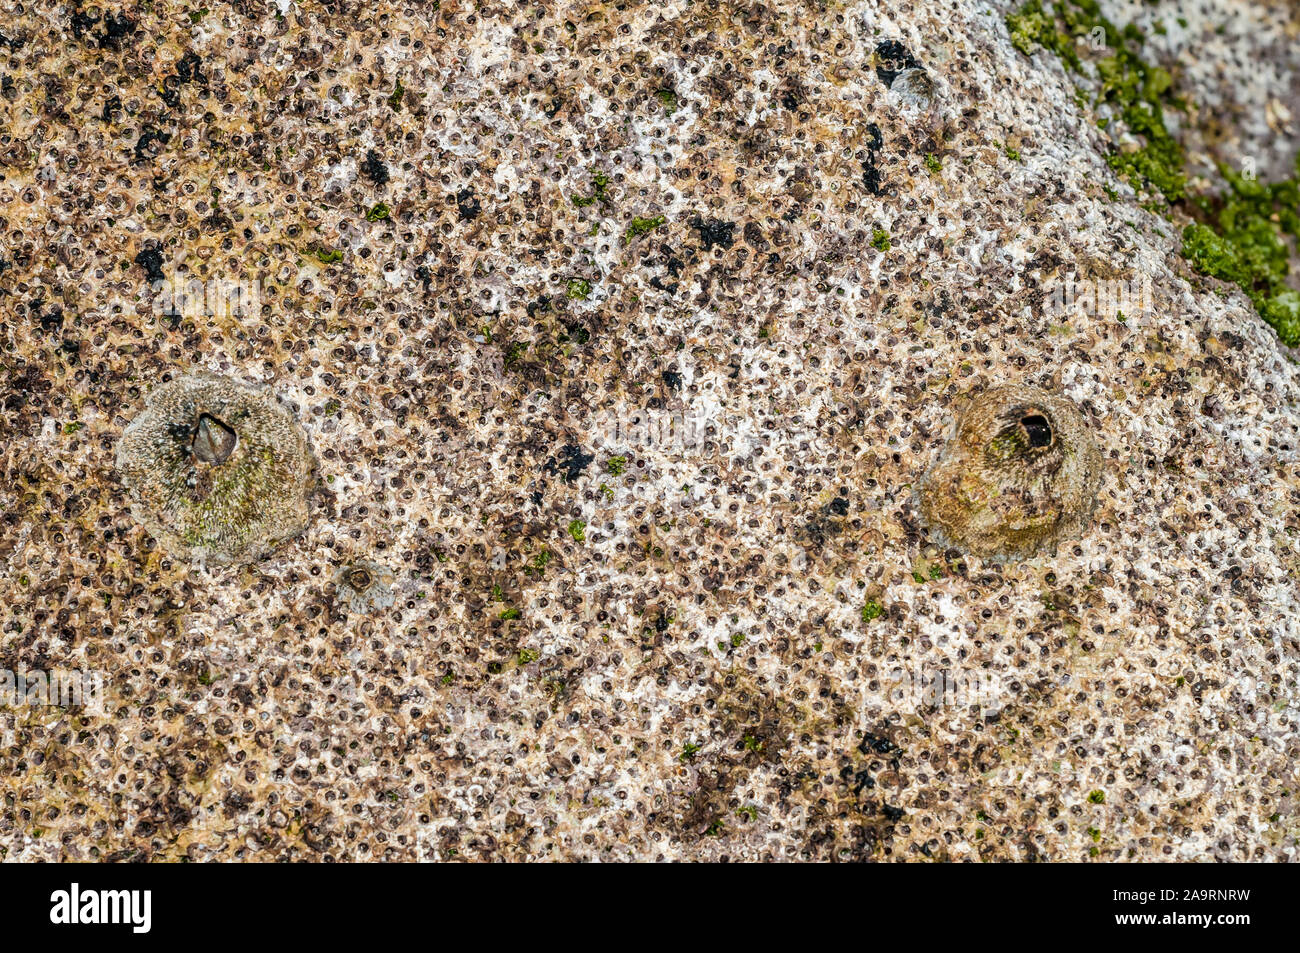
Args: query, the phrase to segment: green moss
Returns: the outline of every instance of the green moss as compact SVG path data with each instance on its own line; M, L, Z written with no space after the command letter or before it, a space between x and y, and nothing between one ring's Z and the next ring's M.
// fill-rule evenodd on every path
M400 111L402 107L402 99L405 91L399 77L392 92L387 98L388 106L394 111Z
M864 605L861 611L861 615L863 623L869 623L883 615L884 610L880 603L874 600L870 600Z
M678 108L679 104L677 95L672 89L662 88L656 91L655 95L664 108L665 112L668 116L672 116Z
M625 233L624 240L628 242L655 229L666 222L663 214L652 217L644 218L635 216Z
M934 175L938 175L943 167L941 161L934 153L928 153L924 160L926 167L930 174Z
M517 607L511 607L506 609L499 614L499 618L503 620L510 620L520 618L521 612Z
M1086 799L1093 804L1104 804L1106 799L1103 790L1092 790Z
M683 762L690 760L701 750L701 745L693 743L686 743L678 759Z
M612 456L607 463L607 469L610 474L616 477L621 475L626 471L627 461L627 456Z
M389 208L385 203L381 202L376 204L366 213L365 218L367 222L374 222L388 219L391 213Z
M340 250L334 249L317 248L314 254L320 262L326 264L336 263L343 260L343 254Z
M890 235L886 231L877 228L873 232L871 245L880 251L885 252L889 251L892 246Z
M584 300L588 298L592 290L592 285L587 279L575 278L568 282L566 293L568 298L573 299Z
M529 664L536 661L540 658L540 652L532 649L520 649L517 654L516 661L520 666Z
M576 542L585 542L585 529L586 525L585 521L578 519L574 519L569 523L567 528L570 535Z

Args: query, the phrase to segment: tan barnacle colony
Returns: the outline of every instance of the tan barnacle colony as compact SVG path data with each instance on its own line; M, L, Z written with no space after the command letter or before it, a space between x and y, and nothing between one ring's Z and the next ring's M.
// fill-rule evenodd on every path
M393 605L395 597L392 587L396 575L387 566L367 561L358 561L342 566L336 573L334 579L339 597L352 613L364 613L376 609L385 609Z
M143 409L127 427L118 446L116 466L131 496L133 513L166 549L179 555L222 562L247 561L259 558L304 529L308 521L313 462L306 436L287 408L262 389L227 378L202 373L182 376L153 390Z
M939 545L958 547L974 555L1000 561L1024 558L1082 532L1094 509L1102 461L1090 428L1076 407L1067 400L1033 387L1003 386L975 395L956 423L945 447L918 485L918 504L923 521Z

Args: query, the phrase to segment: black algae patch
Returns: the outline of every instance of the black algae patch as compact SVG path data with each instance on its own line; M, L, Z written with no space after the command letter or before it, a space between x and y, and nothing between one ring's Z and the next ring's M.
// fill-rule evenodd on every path
M710 251L716 244L724 248L731 248L735 240L734 233L735 223L712 219L705 220L697 216L691 220L691 225L698 231L705 251Z
M876 47L876 72L879 79L888 87L901 72L908 69L919 69L921 65L904 45L896 40L887 40Z
M577 444L566 444L560 448L558 455L547 464L546 470L553 474L561 474L567 482L572 482L578 478L586 467L595 459L593 454L583 452Z

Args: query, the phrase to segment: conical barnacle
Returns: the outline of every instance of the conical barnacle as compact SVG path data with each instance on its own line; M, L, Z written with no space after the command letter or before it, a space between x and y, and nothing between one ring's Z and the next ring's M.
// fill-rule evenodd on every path
M117 467L131 496L133 513L167 550L191 558L204 558L218 562L249 561L260 557L303 530L308 523L313 460L305 434L287 408L262 389L227 378L203 373L182 376L155 389L123 434L117 450Z
M889 88L889 98L903 109L918 110L927 110L933 106L935 98L935 84L926 70L919 68L904 69L897 75Z
M939 457L918 483L918 505L922 519L938 544L957 547L979 557L1000 561L1024 558L1082 532L1093 512L1100 478L1101 458L1093 435L1078 409L1068 400L1029 386L1002 386L975 395L956 423Z
M395 597L392 587L396 576L391 569L380 564L367 561L356 561L340 567L334 578L338 596L352 613L365 613L377 609L385 609L393 605Z

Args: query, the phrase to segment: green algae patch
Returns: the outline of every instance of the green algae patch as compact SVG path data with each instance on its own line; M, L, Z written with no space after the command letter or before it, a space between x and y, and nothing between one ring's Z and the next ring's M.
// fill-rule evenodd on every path
M599 170L592 170L592 192L585 196L576 194L570 197L574 207L585 208L593 205L598 201L605 205L612 200L608 191L608 187L612 180L610 176Z
M659 215L651 217L634 217L625 233L624 238L625 242L629 243L633 240L652 231L665 223L665 216Z
M1041 0L1031 0L1007 16L1006 21L1013 45L1025 55L1031 55L1040 47L1055 53L1072 68L1080 69L1080 62L1074 48L1074 39L1058 28L1055 16L1043 7Z
M1167 130L1160 107L1157 103L1137 102L1124 105L1121 114L1131 133L1144 136L1145 144L1133 150L1115 149L1105 157L1108 165L1138 191L1146 185L1162 194L1168 202L1173 203L1185 197L1186 176L1183 170L1185 159L1182 147Z
M1243 290L1262 317L1276 330L1281 340L1290 347L1300 345L1300 293L1287 286L1292 249L1285 236L1300 237L1300 156L1297 160L1297 177L1268 185L1225 169L1221 170L1230 188L1224 197L1195 199L1201 220L1184 228L1182 253L1198 272L1236 284Z
M1061 0L1057 4L1044 6L1041 0L1031 0L1005 19L1014 47L1029 56L1039 47L1056 53L1071 71L1087 76L1083 60L1078 55L1079 44L1104 40L1104 55L1093 63L1098 88L1096 105L1107 104L1131 133L1144 141L1134 149L1116 145L1107 156L1108 164L1137 190L1149 188L1162 194L1170 203L1183 199L1185 182L1183 149L1166 128L1163 111L1166 106L1179 107L1182 103L1173 96L1173 76L1164 68L1147 64L1137 54L1143 39L1141 32L1131 25L1121 29L1102 15L1094 0ZM1111 117L1103 117L1103 128L1111 127Z

